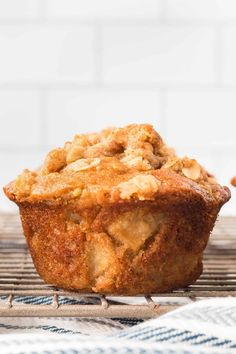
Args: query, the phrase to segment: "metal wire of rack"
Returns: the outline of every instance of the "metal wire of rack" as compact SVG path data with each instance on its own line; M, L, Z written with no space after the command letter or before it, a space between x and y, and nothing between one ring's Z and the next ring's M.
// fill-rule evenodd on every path
M186 288L163 294L147 294L146 296L132 297L131 305L126 297L108 297L102 294L84 294L62 290L46 284L38 275L35 269L22 233L18 215L0 214L0 317L42 317L46 316L103 317L125 317L148 318L160 315L174 309L179 306L179 300L184 298L193 301L205 297L217 297L236 296L236 217L221 217L216 225L210 241L204 255L204 272L196 283ZM16 301L19 297L24 298L32 297L39 298L46 297L51 300L45 304L20 303ZM76 300L72 303L64 303L60 300L66 297ZM170 298L176 299L170 303Z

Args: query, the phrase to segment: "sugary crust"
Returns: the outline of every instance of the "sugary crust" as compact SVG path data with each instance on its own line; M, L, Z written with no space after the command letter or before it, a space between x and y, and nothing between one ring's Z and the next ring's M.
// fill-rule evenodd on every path
M164 292L191 284L198 278L202 270L202 255L221 206L229 200L231 191L226 187L222 187L194 160L187 158L180 159L163 143L160 137L149 125L133 125L122 129L107 130L99 134L80 135L71 143L66 143L64 147L50 152L42 168L35 172L26 171L15 181L6 186L4 190L7 196L19 206L24 231L36 269L43 279L48 283L72 290L101 292L111 294L139 294Z
M152 202L135 203L92 209L75 210L74 205L63 208L39 204L34 205L26 203L20 206L21 217L25 234L37 271L46 282L65 288L84 291L91 291L114 294L136 294L162 292L188 285L195 281L202 271L202 254L213 226L216 215L207 215L208 210L198 201L194 201L186 208L181 206L178 210L170 207L161 209ZM138 248L132 248L132 243L121 242L113 235L109 234L109 226L116 222L117 218L137 213L139 209L143 212L157 216L159 212L163 219L153 234L148 237ZM136 238L135 228L131 237ZM195 217L191 217L194 212Z
M140 200L154 200L158 202L161 200L168 204L182 203L187 202L194 196L202 199L211 205L223 205L230 197L230 190L226 187L222 187L218 184L215 184L210 187L198 183L180 175L169 169L157 169L141 175L142 176L152 176L156 179L157 184L153 193L153 187L150 191L149 184L144 190L140 189L139 193L127 195L124 199L122 193L124 190L124 182L119 182L123 180L120 176L114 175L108 171L106 175L98 175L96 181L96 185L91 185L80 194L78 199L77 197L65 198L65 193L63 198L60 196L52 198L50 194L47 194L43 201L57 205L70 203L74 203L80 208L88 208L97 205L103 206L104 205L118 203L122 203L129 200L135 201ZM13 185L12 182L4 188L4 190L9 199L19 204L26 202L31 203L37 203L42 201L42 196L36 195L25 198L21 201L13 191ZM104 180L107 185L107 178L114 185L107 189L103 186ZM128 183L132 182L136 175L130 175ZM86 180L86 174L83 179ZM70 192L66 195L70 196Z
M175 174L169 171L165 171L165 176L162 176L166 183L158 191L155 200L133 200L125 201L120 199L112 203L96 204L84 208L85 203L80 204L72 200L63 204L59 204L48 202L24 202L19 204L24 231L37 271L46 282L65 288L83 291L91 291L115 294L136 294L164 292L193 283L200 276L202 269L202 255L221 205L229 198L229 190L221 188L218 192L218 198L213 198L206 190L196 187L195 182L188 180L181 184ZM146 238L136 240L140 235L134 230L142 228L144 236L147 229L139 224L148 220L149 229ZM128 230L128 236L122 234L124 228ZM152 226L154 219L157 225Z
M195 182L195 188L205 189L213 198L219 187L213 177L209 175L203 167L198 164L196 160L187 157L178 158L173 151L165 145L160 137L150 125L133 125L118 129L109 129L97 134L76 135L73 141L66 143L64 147L53 150L48 154L42 167L36 171L25 170L9 187L17 202L56 201L69 201L75 198L81 206L84 202L86 207L99 203L116 202L120 199L125 200L133 199L144 200L154 200L159 189L164 190L166 183L165 179L169 172L173 172L180 185L185 185L187 180Z

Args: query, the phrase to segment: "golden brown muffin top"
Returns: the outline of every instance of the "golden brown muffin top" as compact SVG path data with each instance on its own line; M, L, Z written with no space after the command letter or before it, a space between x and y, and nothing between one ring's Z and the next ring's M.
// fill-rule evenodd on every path
M133 124L122 128L115 128L105 129L101 133L87 134L77 134L71 142L66 142L64 147L52 150L47 156L41 168L35 171L24 170L22 174L5 189L12 199L19 203L26 201L30 202L44 200L79 200L87 205L95 203L102 204L106 202L110 202L134 199L141 200L154 200L161 189L182 188L202 190L212 196L219 194L220 187L212 176L195 160L187 157L181 158L177 157L174 151L165 145L159 134L149 124Z

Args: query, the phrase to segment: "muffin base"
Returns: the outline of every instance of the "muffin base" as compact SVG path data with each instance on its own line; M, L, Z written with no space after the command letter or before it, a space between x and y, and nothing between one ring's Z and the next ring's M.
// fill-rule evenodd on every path
M45 282L67 289L85 292L92 291L107 294L116 294L131 295L166 292L194 283L202 271L202 255L205 248L219 210L207 210L198 200L187 204L176 206L160 206L157 201L136 201L115 205L110 205L85 209L76 209L75 205L68 204L63 207L44 202L35 204L25 203L20 204L20 212L24 231L36 269Z

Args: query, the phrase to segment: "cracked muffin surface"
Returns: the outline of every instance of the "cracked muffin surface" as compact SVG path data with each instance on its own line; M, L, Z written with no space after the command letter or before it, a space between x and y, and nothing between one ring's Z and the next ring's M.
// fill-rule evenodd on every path
M64 146L49 152L41 168L35 171L26 170L5 188L5 192L9 198L19 205L24 232L37 270L46 282L69 289L117 294L141 294L167 291L190 284L196 280L202 271L202 255L220 208L231 197L227 187L221 187L216 181L196 160L186 157L180 158L165 144L160 136L149 124L134 124L123 128L112 128L104 130L100 133L76 135L72 142L66 142Z

